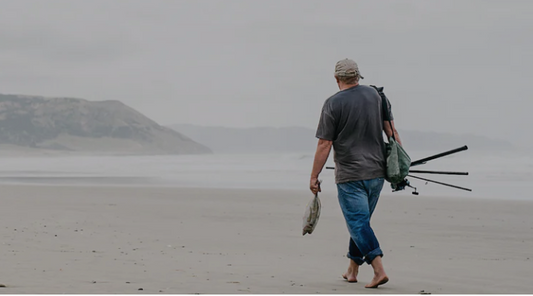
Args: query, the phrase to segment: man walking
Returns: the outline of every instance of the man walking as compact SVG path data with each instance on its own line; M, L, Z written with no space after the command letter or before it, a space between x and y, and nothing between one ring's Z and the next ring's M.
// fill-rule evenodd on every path
M369 86L359 85L359 79L363 78L360 73L357 65L353 60L345 59L338 62L335 67L335 77L340 91L326 100L322 110L316 134L319 139L310 180L310 188L313 194L320 191L318 177L329 155L332 145L334 149L335 173L339 202L351 237L348 255L350 262L348 270L343 276L348 282L357 282L358 267L365 262L374 268L374 277L370 283L364 287L371 288L376 288L389 280L383 267L382 260L383 254L376 237L370 225L370 219L378 201L384 182L386 164L382 131L389 137L394 133L397 140L401 145L399 136L395 128L389 102L385 111L392 123L392 129L388 124L384 124L382 109L381 97L375 89Z

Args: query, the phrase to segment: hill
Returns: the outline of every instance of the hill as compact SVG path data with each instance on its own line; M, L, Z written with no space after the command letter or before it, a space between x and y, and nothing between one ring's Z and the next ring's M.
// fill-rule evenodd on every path
M90 101L72 98L48 98L32 96L10 95L0 95L0 145L4 147L20 147L21 151L29 148L62 151L74 151L127 154L186 154L211 153L210 149L171 129L160 125L133 109L118 101Z

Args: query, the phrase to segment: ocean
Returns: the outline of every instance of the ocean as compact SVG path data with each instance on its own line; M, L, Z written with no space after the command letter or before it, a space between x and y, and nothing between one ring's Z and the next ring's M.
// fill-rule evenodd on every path
M308 185L313 159L313 151L300 153L270 154L235 154L132 156L92 156L0 157L0 184L78 185L135 186L151 186L209 188L285 189L308 191ZM505 153L475 153L469 150L431 161L415 168L420 170L469 171L469 176L416 174L416 176L469 188L474 191L469 192L411 178L408 178L413 186L417 188L420 197L427 196L452 196L457 197L520 200L533 200L533 182L529 179L533 170L533 158L527 154ZM323 192L336 192L333 170L324 169L320 176ZM441 152L417 151L411 153L411 158L414 160ZM385 183L384 192L396 195L410 195L413 189L408 188L404 191L391 193L390 185ZM326 165L334 166L331 156Z

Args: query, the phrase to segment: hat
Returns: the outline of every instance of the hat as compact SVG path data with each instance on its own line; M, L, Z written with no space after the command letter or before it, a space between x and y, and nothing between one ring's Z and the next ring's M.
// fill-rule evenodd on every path
M335 68L335 76L338 77L355 77L358 75L361 79L365 78L360 74L357 63L354 61L350 59L344 59L337 62Z

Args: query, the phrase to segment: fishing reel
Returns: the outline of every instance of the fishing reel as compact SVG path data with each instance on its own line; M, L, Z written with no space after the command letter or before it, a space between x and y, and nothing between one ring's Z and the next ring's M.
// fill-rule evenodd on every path
M404 190L407 187L413 188L415 190L411 193L414 195L419 195L419 192L417 192L417 188L410 185L410 184L409 180L405 179L403 181L397 184L392 184L391 182L391 187L393 190L393 192Z

